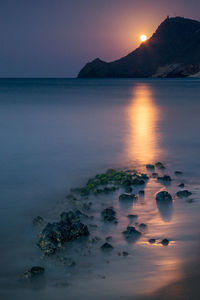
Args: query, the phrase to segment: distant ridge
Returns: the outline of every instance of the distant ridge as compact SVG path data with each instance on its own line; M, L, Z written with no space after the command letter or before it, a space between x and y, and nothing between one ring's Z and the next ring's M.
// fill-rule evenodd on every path
M109 63L105 62L98 58L87 64L82 68L78 75L78 78L133 78L144 77L142 78L151 77L177 77L200 76L200 22L195 20L178 17L171 18L167 17L159 26L150 39L143 43L135 50L126 56L118 60Z

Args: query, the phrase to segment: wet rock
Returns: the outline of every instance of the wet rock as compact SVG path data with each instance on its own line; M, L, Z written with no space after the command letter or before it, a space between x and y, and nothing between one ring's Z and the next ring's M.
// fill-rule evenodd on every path
M164 246L168 246L169 242L169 240L167 239L163 239L161 242L162 245Z
M123 181L123 186L128 187L130 187L132 184L132 180L131 179L127 179Z
M157 168L162 170L165 169L165 165L164 167L163 163L159 162L158 161L155 165Z
M154 170L155 168L155 166L151 164L147 164L146 167L148 170Z
M161 177L158 177L158 181L159 180L166 182L171 182L172 180L170 176L169 175L165 175Z
M60 222L48 223L40 235L39 242L38 240L37 244L44 253L44 254L49 255L53 254L64 242L67 242L78 238L82 236L86 236L89 235L88 227L82 223L80 221L79 212L74 212L70 211L68 212L63 212L61 215L61 220Z
M149 179L149 176L147 174L143 173L139 174L137 174L137 177L138 179L147 180Z
M103 217L104 221L108 222L112 222L116 221L116 213L112 207L108 208L107 208L103 210L101 214Z
M172 201L172 196L166 191L162 191L156 194L156 201Z
M134 178L132 182L132 185L136 186L139 185L144 185L145 183L146 182L142 179L136 178Z
M97 243L102 239L100 237L96 236L93 238L92 238L91 242L95 244L96 243Z
M64 265L70 267L77 265L76 264L76 263L72 258L62 257L58 257L59 261Z
M156 200L159 201L172 201L172 196L166 191L162 191L156 194Z
M132 226L128 226L126 230L124 231L123 232L124 237L128 240L133 241L135 241L140 238L141 234L142 233L138 231L135 229L136 228Z
M124 251L123 250L122 255L125 257L129 255L129 253L125 251Z
M125 188L125 192L128 193L132 193L133 190L132 187L128 186L126 187Z
M127 201L125 200L129 201L132 201L137 199L138 198L134 195L136 194L122 194L119 196L119 200L122 201Z
M139 226L139 229L142 231L146 231L147 229L147 225L143 223L142 222Z
M32 222L34 225L41 224L45 221L44 220L41 216L39 216L35 217L32 221Z
M117 187L113 186L108 186L104 188L103 191L104 193L108 193L113 192L117 190Z
M101 250L105 252L109 252L113 250L114 247L110 244L106 242L107 243L105 243L101 246Z
M175 171L174 174L178 176L183 174L183 172L179 171Z
M132 220L133 219L137 219L138 217L139 216L134 214L130 214L126 216L128 217L128 218Z
M143 190L141 190L138 192L139 196L143 197L145 193L145 191Z
M175 194L180 198L188 197L193 194L191 193L193 192L191 192L187 190L183 190L179 191Z
M180 188L184 188L185 184L183 183L182 183L178 185Z
M153 239L149 239L149 243L152 244L154 244L156 241L156 239L152 238Z
M152 172L152 177L155 178L159 177L158 176L158 173L154 172L153 174Z
M35 266L33 267L25 272L24 271L23 278L26 279L30 279L39 275L40 275L44 274L45 270L43 267L39 266Z
M78 199L72 194L68 194L66 197L66 199L72 202L76 201Z
M88 202L90 203L83 203L83 209L87 211L91 209L92 203L93 202Z

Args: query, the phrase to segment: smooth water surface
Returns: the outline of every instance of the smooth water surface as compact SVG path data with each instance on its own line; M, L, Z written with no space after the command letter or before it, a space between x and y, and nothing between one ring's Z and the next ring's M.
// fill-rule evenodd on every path
M87 299L135 299L141 295L150 293L180 278L184 272L185 265L191 257L191 249L196 249L199 236L199 212L200 206L199 195L200 163L199 159L200 147L200 81L192 79L154 80L119 80L33 79L0 79L0 188L1 192L0 203L1 264L0 275L1 299L67 299ZM65 197L71 187L84 185L88 178L109 168L124 169L138 169L145 172L145 164L161 161L169 168L165 171L174 178L172 184L166 187L174 196L177 191L177 185L183 180L189 189L193 191L194 203L188 203L184 200L175 199L171 207L160 207L156 205L154 194L164 187L155 178L149 181L146 188L145 198L132 205L119 205L118 194L93 200L92 214L96 217L97 231L91 229L92 236L99 235L102 239L112 234L115 248L112 254L106 258L99 250L100 242L89 254L79 242L75 243L67 249L67 255L74 256L77 263L74 269L66 269L53 258L42 258L41 252L35 245L40 228L35 228L32 224L33 217L40 214L49 222L58 219L60 211L68 209ZM138 214L140 223L147 223L148 229L136 244L127 244L121 233L129 223L126 214ZM38 282L25 284L18 280L21 274L32 265L44 265L46 269L45 277ZM109 205L115 206L120 221L117 226L103 226L99 216L102 209ZM167 248L159 244L150 245L147 240L153 237L158 239L167 238L172 242ZM127 258L121 257L116 253L127 250L130 254ZM181 178L174 176L174 170L180 170L185 173Z

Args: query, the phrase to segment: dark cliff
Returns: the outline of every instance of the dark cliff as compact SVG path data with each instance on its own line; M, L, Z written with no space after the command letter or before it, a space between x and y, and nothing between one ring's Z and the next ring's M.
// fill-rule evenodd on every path
M115 78L119 77L123 78L146 77L184 77L196 74L200 71L200 22L193 20L180 17L173 18L168 18L161 23L150 39L143 43L135 50L126 56L118 60L108 63L103 61L98 58L85 65L78 75L79 78L103 78L110 77Z

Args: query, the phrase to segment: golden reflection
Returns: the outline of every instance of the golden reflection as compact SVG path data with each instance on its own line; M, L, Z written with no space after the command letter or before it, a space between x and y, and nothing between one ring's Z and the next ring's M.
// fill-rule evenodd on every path
M156 129L159 113L153 98L153 92L150 85L145 84L139 84L133 88L133 97L131 102L127 109L127 111L129 126L128 145L127 149L128 151L128 155L130 160L136 160L144 164L148 163L152 163L158 160L159 151L158 146L158 135Z

